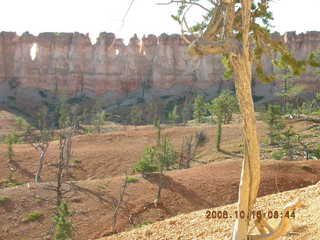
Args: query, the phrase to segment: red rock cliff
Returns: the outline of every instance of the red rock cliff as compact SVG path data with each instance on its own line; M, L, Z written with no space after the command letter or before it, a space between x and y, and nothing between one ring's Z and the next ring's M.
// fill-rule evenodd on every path
M140 40L135 35L127 46L112 33L101 33L96 43L92 45L88 35L77 33L41 33L37 37L25 32L22 37L10 32L1 32L0 37L0 100L4 101L9 95L15 95L20 103L37 101L35 89L42 89L74 95L81 92L89 96L104 96L109 99L122 98L134 93L147 86L152 90L152 94L161 95L178 93L182 89L190 87L206 91L213 95L224 85L231 85L232 81L223 81L223 75L224 69L218 56L209 56L197 61L185 54L186 45L179 35L169 35L163 34L158 37L150 35ZM304 58L312 51L320 47L320 32L310 32L298 35L292 31L283 36L277 35L287 40L288 45L299 58ZM255 87L258 95L271 96L275 90L275 84L262 84L258 83ZM319 83L310 73L306 73L300 80L320 88ZM35 42L38 47L36 58L32 60L30 56L30 49ZM269 72L273 70L271 64L266 63Z

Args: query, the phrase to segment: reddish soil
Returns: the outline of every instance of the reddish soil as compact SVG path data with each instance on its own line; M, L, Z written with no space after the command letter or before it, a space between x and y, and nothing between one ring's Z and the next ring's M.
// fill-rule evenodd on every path
M162 194L162 204L156 209L152 204L157 188L157 175L150 176L147 180L140 178L138 182L129 184L126 199L126 203L121 210L118 223L118 231L132 228L136 224L161 220L178 214L206 208L224 205L236 201L239 181L241 164L241 160L228 160L223 162L213 163L203 166L185 170L166 172L165 187ZM29 187L26 185L0 190L0 196L5 196L9 198L9 202L0 207L0 239L20 240L25 239L50 239L50 228L52 224L52 218L54 211L54 193L43 188L48 184L35 185L30 183ZM79 187L73 187L73 190L66 195L71 208L74 212L73 219L75 230L75 239L95 239L107 235L110 230L112 212L111 207L111 201L118 196L121 176L110 179L83 181L75 183ZM259 196L302 187L315 183L320 180L320 161L300 161L294 162L266 160L262 162L262 170L263 176ZM24 217L34 211L42 212L44 216L36 222L23 222ZM132 213L132 225L129 221L129 217Z
M134 165L140 158L146 146L150 146L156 143L155 139L156 131L153 127L135 130L119 131L102 134L83 135L74 137L72 153L73 151L72 163L78 162L72 170L73 180L82 180L103 178L123 174L125 170L132 169ZM10 174L18 183L33 181L34 173L37 167L38 152L28 144L18 144L14 145L15 158L12 166L9 166L6 159L6 145L0 143L0 187L1 181L6 181ZM162 134L170 136L178 151L179 150L183 137L194 134L198 129L204 130L209 137L210 141L203 147L199 149L198 160L207 162L211 161L228 159L238 157L237 155L232 156L213 151L214 145L214 126L204 126L200 128L190 127L175 127L164 129ZM55 168L50 165L56 162L59 155L58 151L58 140L51 143L48 151L46 165L44 166L43 177L43 181L53 181ZM237 125L232 124L225 127L224 139L231 139L227 142L221 146L227 149L240 149L239 144L241 140L241 132ZM14 171L9 171L11 167Z
M135 129L131 128L126 131L116 131L108 133L76 136L73 140L72 157L71 163L74 167L72 169L72 176L69 180L76 180L97 179L121 175L126 170L131 171L141 156L146 146L150 146L155 144L156 134L156 130L150 126ZM180 151L182 141L184 136L193 135L196 131L203 130L208 137L209 141L198 150L197 159L199 161L193 163L193 167L205 163L230 159L242 159L241 153L242 133L241 126L237 123L226 125L223 126L222 147L223 152L217 152L214 147L215 139L215 125L188 126L168 127L163 130L163 135L169 136L175 146L177 151ZM8 165L6 156L7 146L4 144L0 144L0 189L9 178L18 183L32 182L37 166L38 152L28 144L15 144L13 148L15 153L14 161L12 165ZM55 167L51 166L56 162L59 155L58 141L53 141L49 148L42 176L43 181L53 181L55 177ZM294 130L298 131L311 125L305 122L293 122ZM265 128L263 122L258 122L258 131L262 140L265 136ZM267 159L271 157L266 156Z
M163 134L170 136L177 150L180 150L182 140L184 136L193 134L198 130L202 130L209 136L209 141L198 150L197 160L191 169L171 171L166 173L165 184L162 194L162 203L156 209L152 203L154 199L157 187L157 175L151 175L146 180L137 175L138 182L129 184L126 201L121 210L118 223L118 230L122 231L135 227L139 224L161 220L175 215L200 209L224 205L236 201L241 167L241 152L242 132L239 122L223 126L222 152L214 151L215 133L215 125L168 127L163 130ZM156 130L151 126L143 126L136 129L130 127L125 131L115 131L110 133L76 136L73 141L72 176L68 180L78 180L66 196L73 213L74 232L76 240L94 239L107 235L110 230L112 211L111 205L113 200L118 197L122 179L121 175L127 170L131 171L134 165L140 158L145 147L155 144ZM52 217L54 213L54 192L46 189L49 181L53 181L55 177L55 167L51 166L58 159L58 142L54 141L50 146L43 174L43 179L45 183L36 185L32 183L16 187L0 189L0 197L8 197L9 201L0 204L0 240L23 240L51 239L52 231ZM320 161L294 161L296 162L262 160L262 181L259 195L264 195L302 187L315 183L320 180ZM20 183L33 182L38 156L37 152L28 144L14 144L15 159L13 164L8 165L6 157L6 144L0 144L0 188L9 183ZM35 211L43 213L43 217L34 222L23 222L24 217ZM300 131L306 128L311 124L304 122L291 122L295 130ZM265 128L262 122L258 122L259 134L262 140L265 135ZM68 184L65 189L71 189Z

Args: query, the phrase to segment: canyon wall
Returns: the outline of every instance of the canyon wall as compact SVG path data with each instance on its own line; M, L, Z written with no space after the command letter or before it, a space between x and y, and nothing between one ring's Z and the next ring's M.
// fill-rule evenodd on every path
M140 40L134 35L127 46L112 33L101 33L96 43L92 44L88 35L79 33L44 33L34 36L26 32L20 36L11 32L0 32L0 100L4 105L11 97L18 105L31 107L37 105L41 98L40 90L52 94L63 94L72 97L83 95L90 97L99 97L110 104L125 102L134 103L138 97L148 100L154 97L181 95L190 90L200 92L211 97L215 96L224 87L232 88L233 80L224 80L223 74L224 69L219 56L210 56L199 59L191 58L185 54L186 44L179 35L169 35L163 34L159 36L149 35ZM284 38L288 45L298 58L302 59L312 51L320 47L320 32L309 32L297 35L294 31L281 36L275 32L274 37ZM257 80L254 87L255 95L271 99L277 89L277 83L263 84ZM319 80L308 71L298 80L309 85L312 90L320 90ZM37 47L37 53L35 59L31 59L30 50L35 43ZM266 61L267 72L275 71L270 62Z

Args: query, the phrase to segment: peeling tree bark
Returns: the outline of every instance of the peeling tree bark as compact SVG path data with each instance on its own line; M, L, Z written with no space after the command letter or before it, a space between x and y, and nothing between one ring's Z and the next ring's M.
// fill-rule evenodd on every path
M251 85L251 65L244 53L244 56L231 56L230 59L234 69L235 74L236 90L239 102L240 108L244 123L243 122L244 145L244 158L242 168L241 179L239 189L238 211L244 211L247 216L252 209L256 199L259 188L260 180L260 149L256 127L256 121L252 96ZM235 225L233 232L233 240L242 240L246 239L248 231L249 219L246 217L237 219Z
M260 183L260 146L257 135L256 122L253 99L252 96L252 63L250 57L250 43L249 34L251 22L251 11L250 11L252 0L241 0L242 8L241 7L242 26L242 50L241 55L237 55L235 56L229 55L229 59L235 74L236 90L243 119L244 147L244 157L239 190L238 211L244 211L246 217L237 219L234 227L232 239L235 240L246 240L248 235L249 218L247 217L250 213L255 203Z

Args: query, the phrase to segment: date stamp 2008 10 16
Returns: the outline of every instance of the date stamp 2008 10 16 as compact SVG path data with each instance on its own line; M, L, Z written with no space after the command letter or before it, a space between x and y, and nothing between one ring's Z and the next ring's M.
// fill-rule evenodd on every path
M270 219L271 218L276 218L274 219L287 217L288 218L295 218L295 212L293 211L286 211L286 212L274 210L262 211L260 210L256 211L252 211L248 214L247 215L245 211L237 211L231 212L224 210L225 211L213 210L207 210L205 214L206 218L208 219L212 218L213 219L221 219L236 218L240 218L242 219L247 218L251 219L262 218L262 217Z

